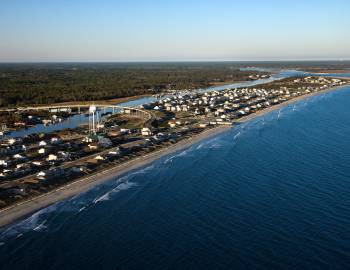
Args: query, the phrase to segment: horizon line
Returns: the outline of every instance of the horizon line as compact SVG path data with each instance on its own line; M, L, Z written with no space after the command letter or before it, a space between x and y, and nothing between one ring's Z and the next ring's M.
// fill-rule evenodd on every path
M333 61L343 62L350 61L350 58L319 58L311 59L306 58L302 59L260 59L250 60L246 59L242 60L234 60L212 59L189 59L177 60L173 59L165 60L110 60L48 60L40 61L42 60L36 61L1 61L0 59L0 64L48 64L53 63L51 64L58 63L179 63L192 62L196 63L205 62L305 62L320 61L329 62Z

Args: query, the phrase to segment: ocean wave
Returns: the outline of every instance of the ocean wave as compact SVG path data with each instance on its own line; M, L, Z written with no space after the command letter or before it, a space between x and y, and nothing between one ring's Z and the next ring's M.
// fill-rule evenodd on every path
M202 148L207 149L219 149L223 147L224 147L224 141L223 141L221 136L217 137L216 137L209 140L204 143L203 144Z
M240 137L241 133L240 131L234 135L233 140L235 143L239 137Z
M47 221L46 216L51 213L57 210L57 204L55 204L36 212L27 218L14 224L7 227L2 231L0 231L0 240L6 239L9 237L20 237L25 233L29 231L38 231L36 232L42 231L45 229L47 229L47 225L45 225Z
M223 148L224 145L222 143L218 142L214 143L210 145L209 144L207 148L210 149L219 149Z
M85 210L86 208L86 206L81 207L78 211L81 212Z
M200 143L196 148L196 150L198 150L204 147L202 146L205 146L205 143Z
M48 229L47 221L45 218L47 214L58 211L59 213L66 212L79 213L85 210L97 202L98 198L93 199L89 196L89 192L77 195L67 200L59 202L44 209L40 210L32 215L28 218L24 220L18 222L14 224L6 230L2 232L0 230L0 239L3 237L18 235L18 233L26 232L32 230L39 232ZM146 173L147 171L152 169L155 165L152 165L133 172L119 178L118 177L116 181L112 181L113 189L110 193L114 193L131 187L137 185L134 183L128 182L130 178L138 174ZM94 192L104 187L101 185L96 187L90 191ZM107 195L105 198L102 198L98 201L108 200ZM119 186L115 187L116 183Z
M107 201L111 199L111 195L121 191L126 190L132 187L137 186L137 184L133 182L123 182L116 187L102 195L94 199L93 202L95 204L100 202Z
M279 109L277 115L277 119L281 119L280 118L282 115L282 111L283 110Z
M188 155L189 154L191 150L194 150L191 148L184 150L172 156L171 156L164 160L163 164L173 163L172 162L173 160L179 157L183 157Z
M45 225L47 221L48 220L45 220L42 222L32 230L37 231L41 231L47 228L47 226Z
M131 179L129 178L132 177L136 175L146 173L151 170L155 168L155 166L153 163L152 165L142 168L139 169L135 171L129 173L124 176L118 178L117 180L119 181L127 179Z
M137 186L137 183L133 182L129 182L133 177L137 175L146 173L151 170L155 168L154 164L151 165L146 167L127 174L121 177L117 178L115 182L111 182L114 187L110 190L102 195L96 197L91 201L95 204L99 202L107 201L111 199L111 195L120 191L129 189L129 188ZM81 208L80 207L79 212L83 211L86 207L85 206Z
M129 188L137 186L137 183L133 182L130 182L130 179L137 175L145 173L154 168L154 165L152 165L142 169L132 172L121 177L116 179L116 181L112 183L114 187L110 190L102 195L98 196L99 197L94 198L92 202L95 204L99 202L107 201L111 199L111 195L120 191L129 189ZM80 212L84 210L85 208L83 207L84 209L80 208L79 211ZM117 185L117 186L114 185L118 184Z

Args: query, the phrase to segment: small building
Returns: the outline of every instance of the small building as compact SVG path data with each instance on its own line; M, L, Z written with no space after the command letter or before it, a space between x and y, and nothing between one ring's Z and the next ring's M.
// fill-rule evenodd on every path
M151 136L152 134L151 130L148 128L142 128L141 132L142 136Z
M108 154L108 155L113 156L119 155L120 154L120 150L119 147L117 147L114 149L109 151Z
M43 166L44 165L42 161L34 161L30 162L33 163L31 164L37 167Z
M168 125L172 128L176 127L176 123L174 121L170 121L169 120Z
M106 159L102 156L100 155L99 155L94 158L97 160L101 160L102 161Z
M52 137L54 138L51 138L50 142L51 140L51 144L58 144L62 143L62 140L61 139L57 137Z
M16 139L12 138L8 138L7 140L4 140L3 145L14 145L16 143Z
M82 141L83 142L87 143L91 143L95 140L91 137L93 136L87 136L83 138Z
M39 144L39 146L46 146L48 144L44 141L40 141Z
M49 161L54 161L58 160L58 159L57 155L51 154L50 153L46 160Z
M64 175L64 169L62 168L53 168L43 171L41 171L36 175L37 179L44 180L48 180L52 178L57 177Z
M25 156L22 155L18 153L14 155L13 154L13 158L17 160L22 160L26 159Z
M63 160L68 160L70 158L71 154L68 152L62 151L58 151L58 153L57 153L59 158Z
M0 166L4 167L8 167L11 163L11 161L6 159L0 159Z
M91 150L95 150L99 148L99 144L97 142L93 142L93 143L88 144L89 149Z
M121 128L120 131L121 134L130 134L131 133L130 129Z

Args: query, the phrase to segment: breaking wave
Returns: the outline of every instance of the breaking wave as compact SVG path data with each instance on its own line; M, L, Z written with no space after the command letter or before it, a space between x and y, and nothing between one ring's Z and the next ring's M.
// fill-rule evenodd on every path
M17 238L21 237L25 233L31 231L40 232L48 230L48 216L52 217L52 212L81 212L85 210L92 205L103 201L109 200L112 194L124 190L128 189L137 185L138 184L129 181L129 179L135 175L144 173L153 168L155 166L153 165L147 167L128 174L120 178L118 178L116 182L112 182L114 187L117 182L117 186L103 195L91 200L91 197L87 196L87 193L82 194L73 197L68 200L56 203L50 206L40 210L34 213L27 218L19 221L11 225L0 230L0 241L15 237ZM99 186L91 191L101 189L101 186Z
M80 212L84 211L86 208L86 206L84 206L80 208L79 211Z
M137 186L137 184L133 182L126 182L119 184L119 185L101 196L95 199L94 199L93 203L97 203L110 200L112 195L113 194L123 190L126 190L132 187Z
M176 154L165 159L163 163L164 164L172 163L173 160L179 157L183 157L188 155L189 154L191 150L192 150L194 149L190 148L188 149L187 149L178 153L179 154Z
M45 220L42 222L32 230L37 231L41 231L47 228L47 226L45 225L47 221L48 220Z
M139 174L142 174L154 168L154 165L152 165L130 173L122 177L118 178L114 184L114 185L117 184L117 186L116 186L107 192L93 199L93 203L95 204L101 202L110 200L112 195L121 191L137 186L137 183L128 181L130 180L130 179ZM79 212L83 211L86 207L79 208Z
M2 231L0 231L0 240L4 240L8 238L9 237L20 237L25 233L29 231L34 231L38 232L47 229L47 225L44 225L48 222L47 221L46 217L57 209L57 204L54 204L37 212L33 214L27 218L14 224L9 227L6 228Z

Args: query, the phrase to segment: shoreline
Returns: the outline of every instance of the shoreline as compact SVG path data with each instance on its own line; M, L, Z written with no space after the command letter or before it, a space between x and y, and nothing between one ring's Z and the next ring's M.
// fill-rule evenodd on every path
M150 97L153 95L151 94L143 94L141 95L131 96L118 98L106 99L87 101L80 101L64 102L50 103L44 104L46 103L40 104L29 104L21 106L22 107L29 107L33 106L37 107L48 106L70 106L80 104L91 104L95 103L98 104L113 105L117 105L131 101L137 100L137 99ZM16 107L0 107L0 112L3 111L14 111L18 108Z
M245 122L253 119L266 114L273 111L280 109L289 105L295 103L304 99L316 96L322 94L324 94L338 90L345 87L349 87L350 85L346 84L347 85L338 86L328 89L316 92L313 92L306 95L300 96L297 97L284 102L271 107L269 107L249 115L242 117L235 122L238 123L243 123Z
M81 178L68 184L36 197L13 205L0 210L0 227L6 226L39 210L58 202L86 192L96 186L137 169L141 168L163 157L187 148L201 141L220 134L231 129L233 127L219 126L204 131L190 138L182 140L171 146L155 151L143 156L138 157L119 165ZM243 123L287 106L307 98L338 90L345 87L349 87L349 84L348 84L301 96L292 99L282 103L264 109L238 119L235 123Z

